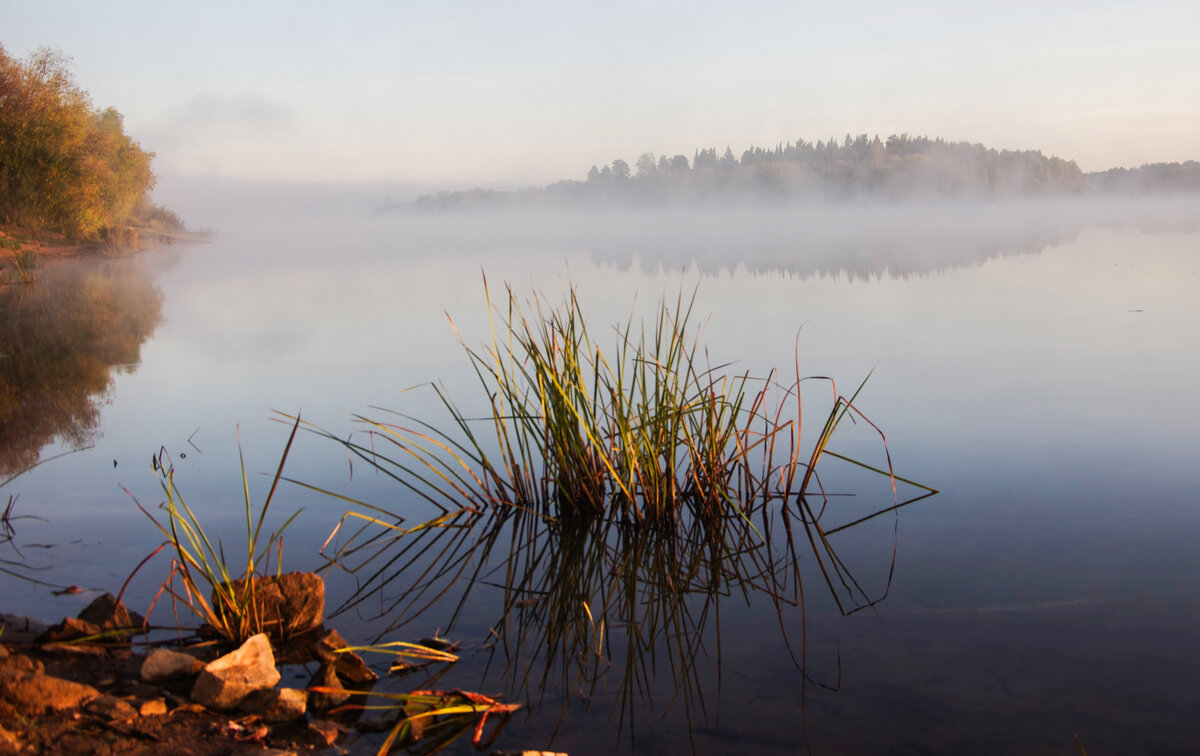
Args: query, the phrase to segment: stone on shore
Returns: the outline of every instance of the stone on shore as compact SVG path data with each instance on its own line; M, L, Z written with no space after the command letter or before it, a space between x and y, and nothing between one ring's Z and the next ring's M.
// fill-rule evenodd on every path
M75 618L67 617L62 621L43 632L36 639L38 643L45 644L68 641L99 635L102 631L99 626L88 621Z
M282 677L276 668L270 643L265 634L261 633L250 638L238 649L206 665L198 677L191 693L191 698L196 702L213 709L228 710L236 708L254 691L274 687Z
M0 723L0 755L5 756L8 754L18 754L21 749L21 745L20 741L15 734L8 730Z
M152 651L145 657L140 670L140 677L143 682L150 683L156 683L176 678L198 674L205 666L201 661L186 653L160 648Z
M0 666L0 698L25 715L38 716L46 712L62 712L77 708L100 696L99 691L90 686L35 672L20 671Z
M128 701L109 695L102 695L84 704L84 710L88 713L110 721L129 721L138 716L138 711Z
M353 652L340 650L348 648L348 644L340 633L336 629L330 631L314 645L314 652L317 658L323 665L333 667L339 679L354 683L372 683L378 680L378 675L366 665L362 658Z
M257 691L248 696L241 706L242 711L258 715L266 724L276 724L290 722L303 718L306 713L307 691L293 688L272 688Z
M103 630L139 628L144 628L145 620L141 615L130 611L115 597L110 593L105 593L93 601L77 615L78 619L88 622L99 627Z

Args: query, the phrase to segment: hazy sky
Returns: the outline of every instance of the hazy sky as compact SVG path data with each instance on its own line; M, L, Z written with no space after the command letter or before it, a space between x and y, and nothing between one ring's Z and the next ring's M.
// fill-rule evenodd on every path
M744 148L859 133L930 135L1075 158L1084 171L1200 157L1200 2L918 2L603 2L464 2L139 2L80 0L0 0L0 45L17 57L47 45L73 57L77 81L99 104L125 113L127 130L156 154L159 174L228 176L260 179L433 181L451 186L524 184L583 177L589 167L620 157L632 163L641 152L691 155L696 147Z

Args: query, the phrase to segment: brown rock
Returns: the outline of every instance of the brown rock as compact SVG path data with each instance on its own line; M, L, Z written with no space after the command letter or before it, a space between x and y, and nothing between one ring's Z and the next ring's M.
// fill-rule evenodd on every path
M0 661L0 667L20 672L26 672L42 674L45 670L44 664L41 660L36 660L24 654L14 654Z
M208 664L201 672L191 692L191 696L194 701L210 708L225 710L236 708L252 691L272 687L279 682L281 676L275 666L272 650L266 635L260 633L250 638L238 649Z
M337 724L327 720L317 719L309 723L308 731L316 736L319 741L328 746L333 745L341 735L341 730Z
M140 677L143 682L159 682L179 677L199 674L204 667L202 662L189 654L160 648L152 651L148 654L142 664L140 671Z
M306 691L293 688L274 688L254 692L242 703L241 708L245 712L258 715L265 723L274 724L294 721L305 716L308 695Z
M47 675L0 668L0 698L8 702L20 712L31 715L39 715L47 711L60 712L76 708L100 696L99 692L93 687Z
M84 706L84 710L88 713L110 721L128 721L138 716L138 711L128 701L108 695L103 695L88 702Z
M8 756L10 753L14 755L19 753L21 748L21 743L15 734L8 730L2 725L0 725L0 756Z
M277 638L291 637L321 626L324 618L324 584L320 577L313 573L287 573L276 577L254 577L250 585L254 594L253 604L257 613L263 620L263 631ZM247 589L246 583L244 579L231 582L230 589L235 595L242 596Z
M168 710L166 702L162 699L152 699L141 703L138 710L139 715L144 717L149 716L165 715Z
M101 631L100 627L87 621L68 617L58 624L51 627L37 637L37 642L44 644L74 640L81 638L99 635Z
M353 652L343 650L349 646L343 637L336 629L328 632L314 647L314 652L317 658L322 664L333 667L340 679L353 683L372 683L378 680L378 675L366 665L360 656Z
M136 613L131 612L110 593L106 593L93 601L78 615L79 619L97 626L104 630L140 628L145 627L145 619Z

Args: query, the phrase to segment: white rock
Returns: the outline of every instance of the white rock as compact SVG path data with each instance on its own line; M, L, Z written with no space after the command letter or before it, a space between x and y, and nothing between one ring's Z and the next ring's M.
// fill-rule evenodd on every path
M191 692L192 700L209 708L223 710L234 709L254 691L274 687L282 677L276 668L271 647L266 635L261 633L250 638L238 649L208 664L200 674Z

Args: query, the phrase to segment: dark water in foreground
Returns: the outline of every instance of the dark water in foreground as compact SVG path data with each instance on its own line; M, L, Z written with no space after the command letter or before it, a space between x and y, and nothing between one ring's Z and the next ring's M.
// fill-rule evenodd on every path
M531 717L513 720L496 747L593 752L795 752L806 731L816 753L1071 753L1077 732L1090 753L1200 753L1194 713L1200 709L1200 467L1200 236L1196 202L1113 206L891 209L796 218L764 211L671 226L654 218L421 220L390 218L242 228L205 245L168 250L133 261L80 262L44 269L36 290L3 290L5 385L0 461L9 473L73 448L0 488L16 499L16 536L0 555L49 583L115 591L160 539L121 486L147 505L161 499L149 461L162 445L176 458L178 486L227 546L241 542L238 425L255 499L261 499L287 434L270 410L295 412L340 434L353 428L348 415L376 405L437 420L432 394L407 387L439 379L470 413L485 407L447 317L472 346L488 338L481 276L557 296L569 278L593 322L606 326L699 283L697 304L711 358L760 374L772 367L834 377L845 394L875 368L858 404L885 433L897 473L939 488L941 494L834 537L872 596L882 593L896 553L889 595L871 610L840 617L806 562L807 632L797 611L735 596L721 603L719 665L715 620L703 625L704 648L685 687L660 655L631 704L612 714L624 688L611 672L585 693L553 675ZM355 466L352 480L343 450L302 435L288 466L296 476L420 520L429 513L393 482ZM440 683L498 693L506 687L503 659L479 650L496 618L497 590L479 586L451 634L465 642L469 657ZM284 542L288 568L319 568L318 549L345 509L330 499L290 486L274 505L275 522L304 507ZM94 594L61 597L0 573L0 610L46 616L77 612ZM831 504L836 523L891 502L890 489L832 469L829 484L858 495ZM364 641L387 626L368 606L333 620L345 635ZM160 559L134 577L126 597L136 609L148 604L168 565ZM388 637L411 640L447 626L452 607L443 603ZM877 439L855 427L842 440L844 452L878 455ZM781 620L795 654L803 647L814 682L803 685L780 633ZM332 574L331 604L351 593L356 576ZM828 388L813 389L808 406L827 408Z

